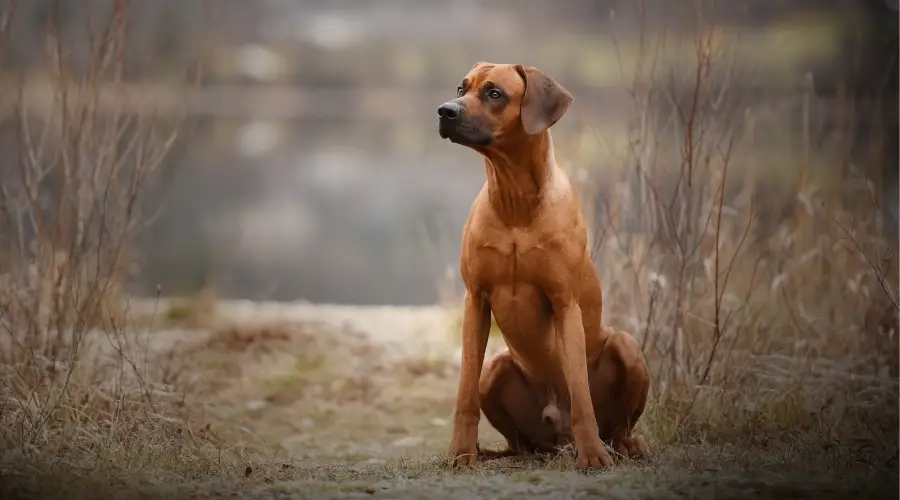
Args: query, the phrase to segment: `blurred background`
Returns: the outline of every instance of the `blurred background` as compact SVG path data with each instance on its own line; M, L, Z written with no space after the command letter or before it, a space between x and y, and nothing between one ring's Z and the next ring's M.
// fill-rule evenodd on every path
M897 6L892 1L776 0L699 2L580 0L545 2L534 0L302 0L153 0L132 5L125 80L133 93L125 106L156 121L184 117L185 128L162 165L153 201L162 207L141 235L133 288L139 294L189 295L210 287L221 297L356 304L431 304L441 299L442 287L456 279L460 231L484 176L477 154L441 140L436 133L436 106L453 97L457 84L476 61L515 62L537 66L572 92L577 102L553 131L563 162L581 184L595 186L584 210L599 217L631 188L615 173L631 167L628 155L641 114L635 96L651 66L657 82L673 82L659 106L690 100L691 76L695 71L696 33L712 33L729 43L709 80L736 96L734 116L746 151L756 151L741 167L766 221L779 222L778 203L762 195L789 192L807 177L836 194L868 176L878 193L887 231L895 231L897 208ZM113 1L21 1L6 44L3 82L23 80L34 114L49 108L47 40L41 28L56 10L67 49L77 54L85 21L110 13ZM0 114L0 138L16 135L12 110ZM841 143L838 165L828 169L815 162L820 153L834 160L836 142ZM888 138L873 149L865 139L877 132ZM848 99L853 102L853 127L845 125Z
M394 495L399 489L360 489L364 466L394 485L446 474L455 486L518 477L529 492L544 491L529 471L458 477L441 460L382 467L390 459L442 452L450 441L461 359L460 236L472 202L485 181L481 157L438 137L436 111L477 61L514 62L538 67L572 92L576 101L552 130L557 157L579 195L604 296L603 323L634 334L653 377L652 401L637 424L658 456L650 483L644 469L629 467L641 488L671 492L666 466L697 486L715 472L772 472L833 494L839 479L897 486L898 334L898 5L888 0L370 0L0 0L0 284L0 477L39 470L28 457L87 475L160 473L140 483L166 485L175 476L217 484L226 477L295 490L309 480L343 483L341 494ZM486 355L505 348L500 330L492 327ZM501 439L482 418L483 443ZM791 492L766 478L759 491ZM610 476L610 493L623 492L621 476ZM74 482L63 479L54 485L71 497ZM581 479L559 475L569 493ZM812 471L833 481L806 481ZM93 478L84 497L96 497Z

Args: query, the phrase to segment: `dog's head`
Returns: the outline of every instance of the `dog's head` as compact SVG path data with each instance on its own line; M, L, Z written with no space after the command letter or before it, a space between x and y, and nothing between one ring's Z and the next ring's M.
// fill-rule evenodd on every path
M502 149L507 145L515 144L528 136L538 135L556 123L566 112L573 100L571 94L559 84L536 68L522 65L478 63L465 77L457 89L457 98L442 104L438 109L440 137L482 152L492 149Z

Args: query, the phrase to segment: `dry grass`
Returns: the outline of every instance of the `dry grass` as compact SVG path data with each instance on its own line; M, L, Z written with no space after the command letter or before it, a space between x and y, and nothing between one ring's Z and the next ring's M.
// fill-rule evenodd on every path
M814 151L811 144L816 105L810 96L801 110L799 140L785 147L756 133L765 123L749 124L739 82L744 76L735 67L735 39L730 44L712 30L701 30L694 40L694 75L680 80L656 72L653 40L648 45L645 70L634 78L644 84L634 94L636 119L629 129L631 140L626 147L609 153L627 168L605 168L588 173L586 187L623 186L607 199L615 200L594 223L595 254L605 287L608 323L631 330L642 343L655 376L654 404L646 418L646 429L662 442L682 442L696 438L760 441L804 435L833 440L873 439L882 443L896 443L897 309L897 272L891 267L897 243L884 240L874 181L846 167L848 144L837 141ZM863 118L849 113L836 129L847 131ZM778 168L767 165L773 153L782 157ZM773 123L777 135L791 131ZM783 179L785 163L794 178ZM778 185L783 195L764 188ZM869 137L875 146L881 137Z
M607 473L584 474L574 471L571 450L556 456L486 462L474 471L454 471L440 454L448 440L458 367L413 356L402 360L390 355L395 346L375 344L351 330L323 324L286 321L260 311L255 322L238 324L222 317L218 329L159 333L153 349L168 366L180 366L177 385L186 387L184 405L195 410L177 426L135 428L104 454L80 450L52 457L44 450L6 453L0 465L4 494L14 490L23 498L53 498L62 490L68 498L153 498L173 495L206 498L235 495L252 498L279 495L291 498L355 495L448 498L467 494L508 496L591 492L621 499L636 494L677 496L709 492L740 494L822 495L833 498L852 493L880 498L896 489L890 444L868 439L854 441L848 436L826 441L815 428L794 427L791 433L760 427L758 439L749 440L747 435L717 437L697 429L681 429L675 438L659 439L662 426L654 421L654 411L668 407L656 400L641 426L656 454L650 462L624 461ZM486 445L497 446L501 438L482 421L481 436ZM187 383L191 378L206 381L201 385ZM728 424L709 422L721 431ZM165 408L169 415L179 414L175 408ZM180 359L167 358L166 353L175 353ZM841 481L827 477L839 473Z
M90 44L82 59L67 50L66 34L57 30L58 11L48 12L45 53L54 86L53 113L40 119L33 116L19 93L3 97L14 111L14 141L6 146L11 156L1 173L4 187L0 191L0 341L0 436L4 479L14 472L25 473L30 465L88 471L105 478L154 468L161 474L204 474L215 461L201 452L214 445L191 423L197 407L186 403L185 393L174 385L183 382L169 371L171 364L154 358L149 329L132 325L129 305L120 290L130 270L129 244L134 233L149 217L141 195L150 187L152 177L177 137L179 123L165 125L122 112L96 113L97 86L102 83L122 84L123 51L127 33L128 1L116 0L108 19L87 29ZM6 1L2 7L3 30L8 30L18 3ZM0 37L7 44L6 31Z

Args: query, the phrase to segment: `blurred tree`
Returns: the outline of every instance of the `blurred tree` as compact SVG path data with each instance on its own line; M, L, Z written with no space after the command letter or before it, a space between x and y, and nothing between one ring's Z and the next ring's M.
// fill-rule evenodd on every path
M896 0L864 0L853 2L843 2L842 9L844 21L839 56L834 63L817 71L815 75L816 93L824 97L845 97L853 100L856 110L852 133L851 160L880 185L886 236L890 241L896 241L898 236L896 197L898 186L898 166L900 162L900 152L898 114L898 31L898 8Z

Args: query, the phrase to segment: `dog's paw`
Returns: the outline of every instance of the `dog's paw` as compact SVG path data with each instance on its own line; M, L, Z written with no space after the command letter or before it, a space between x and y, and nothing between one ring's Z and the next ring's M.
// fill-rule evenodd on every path
M640 437L634 436L629 444L629 455L634 458L647 459L651 458L651 454L644 440Z
M477 440L469 439L464 439L454 436L447 452L447 456L451 461L452 465L456 467L470 467L476 465L479 452L479 447Z
M451 449L448 453L451 463L455 467L474 467L477 463L479 453L478 453L477 449L468 450L456 449Z
M614 464L613 458L598 437L595 442L592 442L582 447L578 448L578 454L576 464L577 469L583 470L590 469L600 469L610 467Z
M614 449L619 455L633 459L647 459L651 456L647 446L643 439L634 435L633 437L621 438L614 441Z

